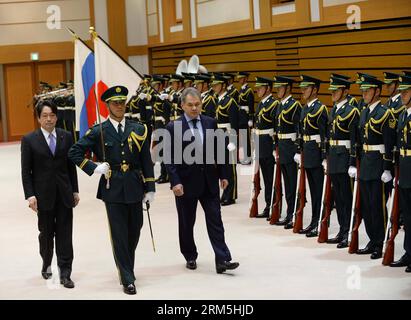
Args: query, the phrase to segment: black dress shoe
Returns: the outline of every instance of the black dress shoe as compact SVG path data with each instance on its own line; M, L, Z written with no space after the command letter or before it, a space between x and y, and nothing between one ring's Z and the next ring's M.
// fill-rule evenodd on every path
M196 261L194 260L190 260L186 262L186 268L191 270L195 270L197 267Z
M293 226L293 222L291 219L289 222L288 221L286 225L285 223L284 229L291 229L295 226Z
M227 206L230 205L235 204L235 200L225 200L221 202L222 207L223 206Z
M306 234L308 233L313 229L311 225L309 225L309 226L304 229L303 229L297 232L300 234Z
M348 246L348 239L343 239L339 244L338 242L337 248L341 249L342 248L347 248Z
M290 221L285 218L284 220L280 220L275 223L275 225L280 226L284 226Z
M42 277L46 280L50 279L52 277L51 266L47 266L43 265L41 272Z
M319 236L318 235L318 230L316 226L315 228L314 228L307 233L306 232L306 237L310 238L315 237Z
M257 218L268 218L269 216L269 208L265 208L263 212L260 214L255 217Z
M405 272L410 273L411 273L411 263L410 266L409 264L405 270Z
M382 256L382 249L378 248L371 254L370 258L374 260L377 259L381 258Z
M357 252L356 253L360 255L371 254L375 251L370 245L367 245L365 248L357 250Z
M71 289L75 287L75 285L73 281L69 278L62 278L61 277L60 282L65 288L67 288Z
M160 184L168 183L169 181L167 178L163 177L160 176L156 181L159 185Z
M124 293L128 294L129 295L135 295L136 293L136 289L134 284L133 283L128 285L123 286L123 289Z
M403 255L400 259L391 263L390 262L390 267L406 267L411 264L411 260L407 255Z
M222 262L216 262L216 271L219 275L227 270L231 270L236 269L239 265L239 263L237 262L231 262L226 261Z
M333 238L329 239L326 240L326 243L331 244L340 244L338 243L342 242L343 239L341 235L337 234L338 235Z

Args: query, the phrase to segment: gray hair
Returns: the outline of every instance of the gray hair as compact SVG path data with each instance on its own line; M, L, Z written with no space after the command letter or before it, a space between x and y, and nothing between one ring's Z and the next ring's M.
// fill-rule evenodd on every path
M189 88L184 89L181 95L180 100L181 98L181 103L184 104L186 103L186 97L190 95L190 96L195 97L197 97L201 102L201 95L199 91L195 88L191 87L187 87Z

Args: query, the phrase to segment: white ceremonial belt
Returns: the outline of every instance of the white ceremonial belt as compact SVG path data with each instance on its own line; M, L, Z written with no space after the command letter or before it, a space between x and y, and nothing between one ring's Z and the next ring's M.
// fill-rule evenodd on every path
M293 141L295 141L297 137L297 135L298 134L294 133L283 134L280 133L277 135L280 140L291 139Z
M272 135L270 136L274 135L274 129L264 129L266 130L255 129L255 134L258 135Z
M217 124L217 126L218 128L231 129L231 124L229 123L221 123Z
M148 110L152 110L152 106L146 106L145 108Z
M312 141L316 141L317 143L321 143L321 136L319 135L304 135L303 138L304 141L307 142Z
M249 110L249 106L240 106L240 109L246 111L248 114Z
M347 148L348 149L352 148L351 147L351 141L349 140L330 140L329 142L331 147L332 146L343 146Z
M382 154L385 154L385 146L381 144L382 145L363 145L363 149L365 152L374 151L378 151Z
M160 121L165 122L165 118L161 116L156 116L155 119L155 121Z
M140 119L141 118L140 114L132 114L131 116L132 118L136 118Z
M67 109L64 107L57 107L58 110L62 110L63 111Z

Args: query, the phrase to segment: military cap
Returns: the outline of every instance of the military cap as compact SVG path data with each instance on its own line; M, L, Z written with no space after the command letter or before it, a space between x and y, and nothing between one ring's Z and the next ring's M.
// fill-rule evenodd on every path
M237 75L238 80L240 78L248 77L250 74L251 73L245 72L241 71L243 72L238 72Z
M399 88L397 88L401 91L406 90L411 88L411 74L407 75L404 75L399 77Z
M219 73L214 73L214 74L211 79L211 85L213 85L221 83L228 83L228 77L225 76Z
M411 75L411 71L403 71L403 75L410 77Z
M73 80L69 80L67 83L67 85L73 85L74 83L74 81Z
M194 78L194 83L202 83L206 82L206 83L210 82L211 78L212 77L202 74L200 75L195 75Z
M160 76L166 80L164 81L168 81L171 77L170 75L166 74Z
M166 79L159 75L153 75L151 82L152 85L158 84L164 82Z
M364 73L357 72L357 77L356 84L361 84L362 80L361 82L361 77L363 76L376 78L375 76Z
M169 81L170 83L175 82L182 82L184 81L184 77L180 75L176 74L172 74L171 76L170 74L170 79Z
M365 74L363 74L360 79L360 90L366 90L370 88L374 88L381 87L384 82L381 81L374 76Z
M295 80L291 78L282 76L274 76L274 87L277 88L282 86L291 85L295 82Z
M399 81L399 79L400 75L395 73L388 72L384 72L384 83L386 84L390 84L394 82Z
M348 76L335 73L331 73L331 77L336 78L338 78L348 80L351 78Z
M44 86L49 84L48 83L43 81L41 81L39 82L40 86Z
M254 87L258 87L267 86L272 87L273 83L273 80L268 78L260 77L256 77L256 82Z
M43 88L46 89L52 90L53 89L51 85L47 84L43 85Z
M58 86L59 89L67 88L67 84L63 82L60 82Z
M236 74L230 73L223 73L223 75L231 79L234 79L236 76Z
M143 80L151 80L152 78L152 76L148 74L144 74L143 76L144 76Z
M194 81L194 74L190 73L186 73L182 72L182 76L184 77L184 83L191 81Z
M337 77L330 76L330 85L328 89L328 90L333 91L340 89L345 89L343 88L349 89L351 84L351 83L349 80Z
M320 85L322 82L322 80L306 75L301 75L300 78L301 81L300 82L299 87L304 88L304 87L315 86L320 86Z
M121 86L113 86L105 91L101 96L101 100L105 102L114 101L122 101L127 99L128 91L127 87Z

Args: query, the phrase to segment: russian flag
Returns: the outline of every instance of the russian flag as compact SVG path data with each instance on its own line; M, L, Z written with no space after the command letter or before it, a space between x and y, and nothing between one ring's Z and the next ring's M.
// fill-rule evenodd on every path
M97 121L97 116L95 94L95 60L93 51L80 39L76 38L75 41L74 68L74 80L75 88L74 86L76 106L76 127L79 128L79 136L82 137L90 127L94 125Z

